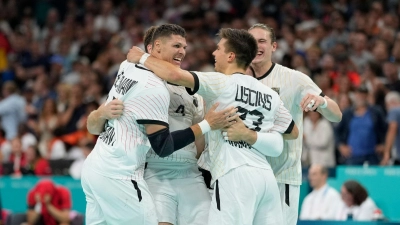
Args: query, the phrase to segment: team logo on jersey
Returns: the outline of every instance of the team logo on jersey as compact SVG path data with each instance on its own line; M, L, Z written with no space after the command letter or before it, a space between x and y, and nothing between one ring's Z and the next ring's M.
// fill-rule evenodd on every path
M271 89L278 93L279 95L280 93L280 88L278 87L272 87Z
M197 109L198 106L198 101L194 96L193 99L193 103Z

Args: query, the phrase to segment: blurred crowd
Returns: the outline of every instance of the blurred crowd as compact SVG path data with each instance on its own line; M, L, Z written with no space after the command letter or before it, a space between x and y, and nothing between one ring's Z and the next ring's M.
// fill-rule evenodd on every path
M4 163L0 170L4 172L7 162L11 165L11 174L16 175L30 174L45 175L52 173L49 161L62 159L76 160L75 172L79 170L82 160L89 154L96 137L89 134L86 129L86 117L102 103L113 82L120 63L125 60L127 51L133 46L143 46L143 34L148 27L165 23L176 23L186 28L188 48L182 67L188 70L212 71L214 59L211 54L216 46L216 33L222 27L245 29L257 22L264 23L274 28L277 36L278 47L273 56L273 61L309 75L327 95L337 101L343 113L343 121L338 124L330 124L315 113L307 113L304 123L304 140L303 163L305 167L315 162L331 168L338 164L389 164L398 163L396 154L397 128L390 127L390 121L397 121L400 116L400 112L389 113L400 106L400 83L399 79L400 39L399 27L400 1L396 0L379 1L357 0L301 0L295 1L259 0L139 0L0 0L0 83L2 90L0 105L1 128L0 137L0 160Z

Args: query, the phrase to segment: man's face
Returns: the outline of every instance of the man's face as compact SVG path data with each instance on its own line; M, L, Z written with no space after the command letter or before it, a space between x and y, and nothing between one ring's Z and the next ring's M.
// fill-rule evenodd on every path
M156 40L155 44L156 48L150 49L152 53L155 49L160 55L160 59L164 60L173 64L179 67L180 67L181 63L181 62L185 56L186 52L186 46L187 48L186 40L185 38L179 35L172 35L168 38L161 38L160 40Z
M324 176L321 172L321 168L317 166L312 166L309 170L309 172L308 177L310 182L310 186L314 188L319 187L324 181Z
M229 57L230 53L231 54L233 53L226 52L225 44L227 41L226 39L222 38L217 45L217 49L211 54L214 56L215 60L215 70L218 72L223 72L227 68Z
M351 193L349 193L347 189L343 186L342 185L341 192L341 197L344 203L349 207L353 205L354 203L354 199Z
M249 33L253 35L253 36L256 40L258 45L258 51L256 56L253 60L252 63L267 63L265 62L271 61L272 54L276 49L276 42L272 43L271 40L269 31L259 28L255 28L249 31Z

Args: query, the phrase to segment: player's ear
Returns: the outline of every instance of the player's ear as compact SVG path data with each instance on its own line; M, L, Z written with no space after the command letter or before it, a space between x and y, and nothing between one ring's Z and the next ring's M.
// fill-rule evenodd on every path
M228 62L233 62L234 61L236 57L235 53L231 52L230 51L228 58Z
M275 52L277 48L277 42L273 42L272 45L272 52Z
M162 52L161 51L161 41L162 40L158 39L156 40L155 40L151 50L154 50L158 53Z

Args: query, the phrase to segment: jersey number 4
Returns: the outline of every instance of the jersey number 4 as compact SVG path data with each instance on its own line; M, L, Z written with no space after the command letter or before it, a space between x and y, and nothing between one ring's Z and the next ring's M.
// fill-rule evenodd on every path
M183 117L184 115L185 117L185 106L183 105L179 105L179 106L176 110L175 112L177 113L181 113Z
M238 113L242 113L241 114L239 117L243 120L245 120L248 114L251 115L258 117L258 119L254 121L252 121L252 124L256 127L250 129L255 131L259 131L261 130L260 126L262 123L262 121L264 118L263 114L257 110L248 111L248 110L239 106L238 107Z

